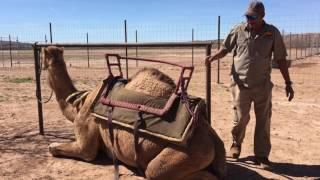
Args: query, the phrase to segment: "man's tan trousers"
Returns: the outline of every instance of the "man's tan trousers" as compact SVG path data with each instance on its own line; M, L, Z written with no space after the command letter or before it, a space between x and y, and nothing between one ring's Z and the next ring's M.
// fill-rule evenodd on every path
M251 88L240 87L232 82L231 89L233 99L234 121L234 125L232 131L233 140L236 144L241 145L245 136L246 127L249 121L250 117L250 108L253 101L254 106L254 110L256 118L256 123L254 137L254 152L255 156L268 157L271 149L270 136L270 123L272 112L272 104L271 100L273 83L269 81L263 85L257 87Z

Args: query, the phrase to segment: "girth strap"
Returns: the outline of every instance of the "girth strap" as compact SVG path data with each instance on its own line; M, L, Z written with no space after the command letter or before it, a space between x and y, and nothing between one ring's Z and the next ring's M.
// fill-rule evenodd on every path
M144 177L145 177L144 171L138 163L139 155L139 135L138 131L140 127L144 124L143 114L142 112L138 112L138 117L134 124L134 134L133 132L134 138L134 143L135 159L137 166L137 170L139 174L140 175ZM113 162L115 171L114 174L114 180L119 180L120 175L119 172L119 165L114 149L114 134L112 120L113 107L111 107L110 109L109 107L108 117L108 121L109 135L112 147Z

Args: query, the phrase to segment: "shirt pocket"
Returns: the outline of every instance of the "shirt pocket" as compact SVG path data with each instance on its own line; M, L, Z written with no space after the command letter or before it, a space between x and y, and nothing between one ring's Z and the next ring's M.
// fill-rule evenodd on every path
M263 58L267 58L271 57L273 45L273 40L272 36L267 36L262 37L256 40L255 46L254 46L259 55Z
M238 38L237 41L237 54L240 56L248 47L248 39L246 38Z

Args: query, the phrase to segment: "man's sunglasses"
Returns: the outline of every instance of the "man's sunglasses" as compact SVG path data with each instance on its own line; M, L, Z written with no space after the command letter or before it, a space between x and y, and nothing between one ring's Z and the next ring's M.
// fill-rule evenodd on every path
M257 16L255 15L246 15L247 20L249 20L253 21L257 19Z

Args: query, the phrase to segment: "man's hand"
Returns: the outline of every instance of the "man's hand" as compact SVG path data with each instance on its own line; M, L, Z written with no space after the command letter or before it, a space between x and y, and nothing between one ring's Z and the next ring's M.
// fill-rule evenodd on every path
M293 99L294 95L294 91L291 84L287 84L285 90L286 88L286 96L288 97L288 101L291 101Z
M228 52L226 49L220 49L216 54L209 56L206 57L205 62L206 66L210 64L212 61L217 60L224 57Z
M207 56L205 60L205 64L206 66L210 64L212 62L213 58L213 56Z

